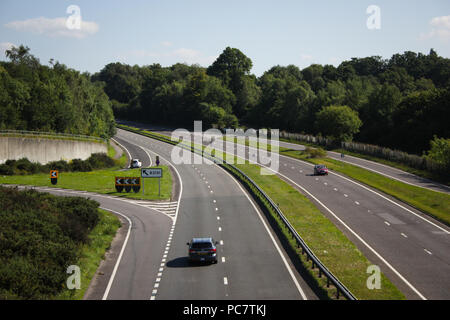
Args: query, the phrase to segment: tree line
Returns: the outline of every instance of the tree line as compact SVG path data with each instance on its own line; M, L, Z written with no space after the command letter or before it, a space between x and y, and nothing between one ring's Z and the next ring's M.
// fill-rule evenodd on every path
M433 49L427 54L408 52L393 55L389 60L378 56L355 58L342 62L339 66L314 64L301 70L296 65L274 66L259 77L250 73L252 61L238 49L227 47L212 65L206 68L196 65L176 64L166 68L156 64L145 66L132 66L120 63L110 63L92 77L93 82L102 82L106 93L111 99L114 112L117 118L178 126L191 127L194 120L203 120L204 127L227 127L246 126L256 128L275 128L292 132L320 135L341 141L357 141L384 146L418 154L430 149L430 142L435 135L441 138L450 138L450 59L440 57Z
M73 133L109 137L115 133L114 117L126 120L133 120L191 128L194 120L202 120L204 128L212 127L225 128L235 127L274 128L291 132L319 135L340 141L356 141L388 147L418 154L430 149L430 142L434 137L450 139L450 59L442 58L433 49L427 54L408 52L393 55L389 60L377 56L349 59L338 66L313 64L301 70L296 65L274 66L258 78L251 72L253 61L238 49L227 47L208 68L178 63L166 68L156 64L142 66L111 63L95 74L81 73L52 60L45 67L29 52L29 48L22 46L6 51L9 62L0 62L0 129L17 129Z
M89 74L83 74L51 59L50 66L42 65L38 59L30 54L30 49L22 45L6 51L7 62L0 62L0 129L39 131L89 135L108 138L115 134L115 123L110 100L105 93L101 84L92 82Z

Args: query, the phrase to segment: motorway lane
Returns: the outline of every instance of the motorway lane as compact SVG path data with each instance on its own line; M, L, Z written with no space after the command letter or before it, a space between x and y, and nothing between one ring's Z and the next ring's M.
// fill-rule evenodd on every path
M379 265L384 273L411 299L423 296L430 299L450 299L450 229L441 223L406 205L380 192L374 193L370 189L334 173L320 177L313 176L313 165L286 156L279 156L279 174L290 179L305 189L315 197L314 201L318 200L334 213L332 214L322 206L322 211L343 230L356 245L375 263ZM350 230L352 230L393 267L389 267ZM395 270L409 282L411 287L396 274Z
M432 299L450 299L450 242L449 237L450 231L448 227L413 208L393 198L348 179L338 174L333 173L325 177L313 177L312 165L289 157L280 156L279 175L293 185L315 202L318 206L358 247L369 259L381 267L382 271L402 290L409 299L425 298ZM305 147L281 142L281 146L300 148ZM159 133L171 135L166 130ZM245 154L249 153L248 147Z
M160 269L160 276L156 280L153 292L155 299L303 299L302 292L310 299L318 298L296 272L288 269L289 263L284 261L285 252L278 250L253 204L244 191L226 172L217 166L204 164L198 165L183 164L176 166L183 182L183 189L175 229L169 239ZM187 261L187 243L193 236L212 236L218 241L219 261L216 265L203 266L189 265ZM160 153L162 161L168 160L173 146L119 129L115 138L127 148L129 143L139 145L152 152Z
M333 151L326 151L329 158L355 165L360 167L399 181L416 186L429 189L435 191L450 194L450 187L428 179L406 172L402 170L372 161L348 155L341 159L341 154ZM306 146L302 145L280 141L280 146L283 147L295 150L304 150Z
M331 158L361 167L383 175L390 178L409 184L425 188L436 191L450 194L450 187L428 179L412 174L396 168L372 161L347 155L343 158L341 158L341 154L331 151L327 151L327 155ZM138 127L142 129L158 132L170 136L173 129L168 127L138 123L129 121L117 121L127 125ZM306 146L299 144L279 141L279 145L282 147L289 148L295 150L305 150Z

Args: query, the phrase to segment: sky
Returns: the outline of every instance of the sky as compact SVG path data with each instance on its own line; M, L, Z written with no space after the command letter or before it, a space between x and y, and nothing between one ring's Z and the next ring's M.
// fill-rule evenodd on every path
M224 1L206 0L97 0L93 1L77 0L0 0L0 60L7 60L3 52L12 46L25 45L44 64L53 59L82 72L98 73L107 63L118 62L139 66L157 63L167 67L176 63L198 64L207 68L227 46L237 48L253 61L252 73L258 77L275 65L295 65L302 69L314 63L338 65L343 61L356 57L380 56L387 60L394 54L409 51L428 53L432 47L441 56L450 58L450 1L446 0L320 0L314 1L292 0L230 0Z

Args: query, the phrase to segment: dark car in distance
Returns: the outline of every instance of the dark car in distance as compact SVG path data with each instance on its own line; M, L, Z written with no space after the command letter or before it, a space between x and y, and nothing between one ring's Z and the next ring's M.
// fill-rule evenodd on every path
M217 263L217 248L216 250L217 241L215 241L211 238L194 238L186 244L189 246L189 261L208 262Z
M324 165L315 165L314 168L314 175L328 175L328 170L326 166Z

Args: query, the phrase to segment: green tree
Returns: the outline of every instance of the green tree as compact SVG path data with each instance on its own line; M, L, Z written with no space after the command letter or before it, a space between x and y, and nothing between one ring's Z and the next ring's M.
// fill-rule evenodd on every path
M207 74L218 78L223 82L226 87L230 89L237 98L238 98L233 107L233 112L236 116L240 117L244 116L249 107L252 107L251 100L247 99L246 93L252 91L249 96L253 96L258 94L254 84L250 83L255 80L248 77L252 66L252 60L249 58L238 49L227 47L207 70Z
M317 119L316 123L317 129L322 135L326 136L338 141L352 141L353 135L357 133L362 124L357 112L356 112L347 106L329 106L324 108L319 112L317 114Z
M431 148L428 152L428 156L432 159L438 162L443 164L448 168L450 169L450 139L440 138L434 135L434 139L430 141Z

